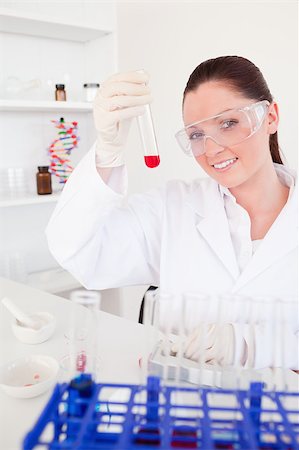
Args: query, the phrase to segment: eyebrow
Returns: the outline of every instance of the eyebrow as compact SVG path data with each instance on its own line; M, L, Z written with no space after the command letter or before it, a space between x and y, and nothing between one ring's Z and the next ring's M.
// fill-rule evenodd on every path
M223 113L231 110L237 109L239 108L228 108L224 110L223 111L218 113L217 115L216 113L217 116Z

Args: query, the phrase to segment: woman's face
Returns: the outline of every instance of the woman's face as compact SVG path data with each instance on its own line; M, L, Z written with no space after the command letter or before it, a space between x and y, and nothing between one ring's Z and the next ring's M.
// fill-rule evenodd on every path
M208 138L205 144L205 153L195 158L204 171L213 178L220 184L229 188L233 188L239 186L249 180L261 170L272 164L272 160L269 147L269 135L276 132L278 124L278 111L276 103L272 103L268 108L265 119L257 132L246 140L236 145L228 147L223 147ZM195 91L187 93L184 100L183 115L185 126L194 122L203 120L207 118L212 117L226 110L245 107L257 102L255 100L244 97L237 92L230 88L226 87L224 83L213 81L202 83ZM217 165L228 161L231 163L224 167L217 167Z

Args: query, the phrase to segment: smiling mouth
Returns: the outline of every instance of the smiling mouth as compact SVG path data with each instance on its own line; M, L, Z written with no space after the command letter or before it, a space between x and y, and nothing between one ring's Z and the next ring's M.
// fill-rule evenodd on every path
M211 165L216 169L223 169L229 166L230 166L236 162L238 158L232 158L227 160L226 160L220 163L215 164Z

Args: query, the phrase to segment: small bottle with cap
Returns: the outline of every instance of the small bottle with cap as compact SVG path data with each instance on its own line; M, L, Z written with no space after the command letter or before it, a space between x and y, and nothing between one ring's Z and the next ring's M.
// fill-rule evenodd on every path
M98 88L99 90L100 84L98 83L86 83L82 86L84 87L85 95L85 100L88 102L93 102L96 95Z
M63 84L56 84L55 99L57 101L66 101L66 96L65 85Z
M37 189L37 193L40 195L52 194L52 192L51 173L49 171L49 166L38 166L38 171L36 175Z

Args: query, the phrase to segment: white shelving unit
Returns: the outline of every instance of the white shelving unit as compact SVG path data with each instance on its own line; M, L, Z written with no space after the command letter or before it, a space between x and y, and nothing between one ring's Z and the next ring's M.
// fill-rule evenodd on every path
M8 198L4 198L0 197L0 206L1 208L6 207L16 206L35 205L49 203L54 203L58 201L60 194L61 193L53 193L50 195L46 195L30 194L22 196Z
M5 8L0 8L0 31L5 32L21 34L33 36L41 36L53 39L60 39L78 42L86 42L106 35L112 32L111 30L100 29L90 26L85 26L70 20L66 20L57 18L53 19L36 13L30 13L15 11Z
M79 124L79 146L72 153L71 160L74 167L94 141L95 133L92 115L92 103L81 101L84 97L83 84L90 82L101 82L110 74L117 70L116 57L116 11L113 2L87 2L79 0L57 3L57 9L49 2L38 2L35 10L32 2L31 11L19 2L14 2L7 8L8 2L2 7L0 0L0 48L2 53L0 79L0 132L1 136L0 159L0 168L22 167L32 173L28 182L30 193L21 196L0 198L0 248L3 255L12 255L17 252L27 263L26 271L30 274L30 284L52 292L61 291L78 287L78 283L59 268L55 269L55 262L49 252L44 231L61 191L48 195L38 195L34 193L34 172L38 165L45 165L47 154L46 150L55 136L51 120L62 116L69 120L76 120ZM34 79L40 80L39 90L23 92L18 98L7 90L7 80L13 76L23 82ZM65 83L68 101L63 102L52 101L57 83ZM54 178L54 190L59 183Z
M52 101L36 101L16 100L10 99L6 100L0 99L0 111L21 111L21 112L25 111L42 112L46 111L51 112L73 112L71 111L80 112L92 112L92 104L85 102L72 102L68 101L64 102Z

